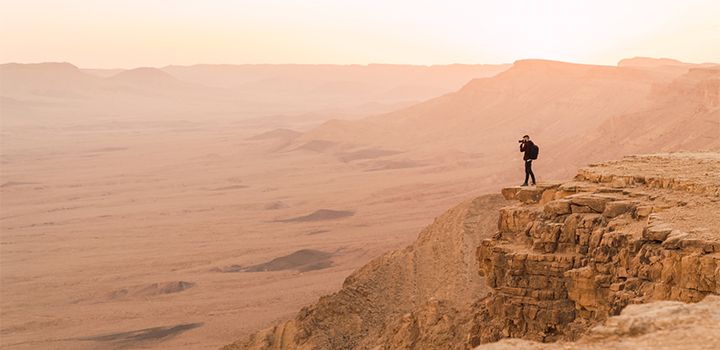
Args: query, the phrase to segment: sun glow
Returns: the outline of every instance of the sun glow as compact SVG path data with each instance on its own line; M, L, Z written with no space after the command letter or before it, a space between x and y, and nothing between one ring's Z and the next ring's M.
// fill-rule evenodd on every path
M435 64L460 63L501 63L523 58L542 58L591 63L613 64L622 58L632 56L670 57L691 62L720 61L720 50L714 43L720 42L720 2L712 0L672 1L582 1L562 0L538 1L353 1L318 0L314 1L246 0L241 1L131 0L112 2L81 0L70 1L29 0L25 1L2 1L0 41L0 61L67 61L89 67L127 67L148 65L211 63L390 63Z

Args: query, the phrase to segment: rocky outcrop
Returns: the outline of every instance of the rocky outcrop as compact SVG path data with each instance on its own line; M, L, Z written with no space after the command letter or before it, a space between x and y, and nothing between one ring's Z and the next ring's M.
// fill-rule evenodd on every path
M720 159L716 153L631 157L582 169L573 181L528 188L503 189L504 196L521 203L501 209L497 236L482 242L477 253L482 272L493 291L484 301L474 321L473 344L490 342L505 338L523 338L542 342L577 339L590 326L620 312L625 306L658 300L699 301L708 294L720 294L720 235L718 231L720 214Z
M720 342L720 297L713 295L696 304L689 304L673 301L665 301L636 305L630 305L623 310L619 316L611 317L602 324L593 328L577 342L548 344L516 339L508 339L480 346L474 350L508 350L512 349L541 350L563 349L568 350L603 350L607 349L626 350L646 349L663 350L715 350Z
M515 202L508 206L500 196L483 196L457 206L436 219L410 247L379 257L347 278L341 290L300 311L295 318L226 347L228 349L463 349L508 338L525 339L499 342L497 346L545 347L538 342L569 341L595 337L616 338L620 348L626 343L623 337L662 331L673 327L642 318L656 310L659 315L668 315L671 310L704 310L717 305L718 298L710 298L703 308L679 303L650 304L641 308L626 306L657 301L697 302L712 294L720 294L720 153L686 153L630 157L581 169L572 181L547 183L531 187L514 187L501 190L504 198ZM705 321L717 323L717 312ZM605 328L588 329L605 321ZM644 310L638 322L635 310Z

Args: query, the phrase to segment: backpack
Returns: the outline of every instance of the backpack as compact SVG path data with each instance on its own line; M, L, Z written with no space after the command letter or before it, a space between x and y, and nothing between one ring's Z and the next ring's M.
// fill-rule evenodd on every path
M529 150L529 158L533 160L535 160L538 158L539 152L539 146L538 146L535 144L533 144L531 148Z

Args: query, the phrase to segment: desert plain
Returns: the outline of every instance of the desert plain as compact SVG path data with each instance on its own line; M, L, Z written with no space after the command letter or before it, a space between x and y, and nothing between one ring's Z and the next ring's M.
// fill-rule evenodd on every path
M25 67L3 66L1 229L2 322L0 337L3 349L66 348L168 348L213 349L292 315L297 309L340 287L344 278L373 257L411 242L422 227L464 195L486 191L482 163L451 161L432 164L392 158L400 152L371 148L335 153L323 152L325 143L289 144L300 134L331 118L360 119L369 104L378 108L383 104L353 100L329 112L328 107L287 102L287 106L249 110L225 87L191 87L189 93L179 81L157 70L135 71L117 83L70 66L49 64ZM462 80L446 78L433 89L450 92L461 87L470 71L461 74ZM405 92L389 103L391 108L405 100ZM222 90L225 100L217 102L212 89ZM58 79L42 79L56 73Z

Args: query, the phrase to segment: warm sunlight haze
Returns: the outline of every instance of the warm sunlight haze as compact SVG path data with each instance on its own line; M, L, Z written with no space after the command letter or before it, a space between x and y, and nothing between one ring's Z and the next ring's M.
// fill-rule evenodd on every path
M0 350L128 350L132 349L233 350L716 350L720 335L720 0L606 0L602 1L276 0L0 0Z
M712 0L632 0L579 1L573 0L521 1L429 1L395 0L391 1L323 0L296 1L280 0L223 0L201 1L182 0L66 1L45 0L3 1L0 16L3 29L0 33L0 61L11 62L69 61L87 68L124 68L173 64L220 63L325 63L344 64L395 63L402 64L505 63L524 58L540 58L582 63L614 64L622 58L634 56L669 57L688 62L720 61L720 2Z

